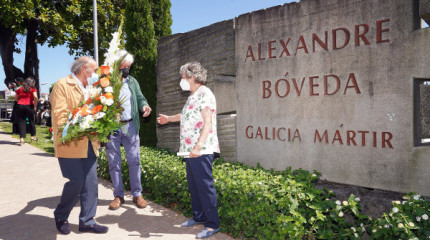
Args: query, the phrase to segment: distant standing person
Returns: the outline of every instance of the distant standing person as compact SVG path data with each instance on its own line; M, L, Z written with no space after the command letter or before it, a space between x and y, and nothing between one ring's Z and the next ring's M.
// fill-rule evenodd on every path
M20 145L22 146L24 143L24 139L26 136L26 119L28 119L30 126L31 141L37 141L36 135L35 120L35 107L33 107L37 105L38 96L37 98L37 91L34 87L34 77L28 77L23 81L23 86L15 91L16 95L15 96L15 100L17 103L15 112L17 116L16 120L17 120L20 137Z
M138 81L133 77L129 75L129 71L134 59L132 55L123 50L119 54L122 56L126 56L118 68L122 73L123 85L120 91L120 99L125 99L121 106L125 109L122 113L121 120L123 126L108 137L109 141L106 145L106 154L108 159L110 176L114 187L114 200L109 204L109 209L114 210L118 209L124 201L124 193L122 177L121 160L121 144L123 145L126 153L126 159L128 164L131 193L133 197L133 201L137 207L142 208L146 207L147 203L142 196L140 154L140 139L139 135L140 123L140 116L139 112L143 113L143 117L149 116L152 111L141 91Z
M89 57L81 57L73 63L71 70L72 74L57 81L51 94L52 114L52 120L55 156L58 160L63 177L70 179L64 186L60 201L54 212L56 226L58 231L63 234L70 234L70 228L68 220L70 213L77 202L80 201L81 210L79 216L79 232L105 233L108 232L108 227L97 224L94 219L97 210L98 192L97 161L98 151L100 147L100 142L96 137L91 141L86 136L68 144L65 144L59 141L62 133L60 129L63 124L67 122L67 114L75 109L84 99L88 99L89 95L87 87L89 79L96 74L98 68L95 60Z
M212 166L214 158L214 153L220 153L217 135L216 114L216 100L214 95L210 89L204 86L207 76L207 71L197 62L190 62L180 67L180 74L182 78L180 84L181 89L185 91L192 91L180 114L169 116L161 114L157 119L158 124L165 124L169 122L176 122L180 121L180 147L179 152L185 156L187 177L192 206L193 218L180 225L183 227L189 227L198 224L204 224L205 228L195 238L207 238L216 233L220 230L220 226L217 208L217 199L216 190L213 183L212 170Z
M19 133L18 124L18 120L16 110L17 103L18 102L14 101L11 120L13 124L12 133L20 134ZM15 91L23 86L22 85L22 84L24 80L22 77L17 77L15 81L11 86L13 91L13 96L17 95L16 94Z

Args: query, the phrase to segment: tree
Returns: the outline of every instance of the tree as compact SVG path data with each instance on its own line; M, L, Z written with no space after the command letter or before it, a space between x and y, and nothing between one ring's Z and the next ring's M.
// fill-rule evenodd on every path
M69 54L82 55L92 55L94 47L93 34L93 22L92 18L93 8L93 0L83 0L79 1L71 0L2 0L0 7L0 53L2 60L6 77L5 84L7 84L14 80L20 73L18 68L13 65L13 53L22 51L15 46L18 42L17 35L21 34L26 36L26 44L24 70L23 76L36 76L37 86L38 88L38 70L39 62L37 56L37 44L46 44L50 47L66 44L69 48ZM115 31L118 27L124 10L126 0L106 0L99 1L97 6L98 10L100 53L101 57L108 47L108 44L111 38L111 33Z
M156 98L157 88L156 81L157 43L159 38L165 36L170 35L171 31L170 27L172 23L170 12L170 0L128 0L125 13L125 47L130 53L134 55L135 61L133 65L131 73L138 81L141 87L142 92L147 99L152 109L156 110ZM151 116L141 121L142 130L140 133L143 145L155 146L157 142L156 131L156 122L155 110Z

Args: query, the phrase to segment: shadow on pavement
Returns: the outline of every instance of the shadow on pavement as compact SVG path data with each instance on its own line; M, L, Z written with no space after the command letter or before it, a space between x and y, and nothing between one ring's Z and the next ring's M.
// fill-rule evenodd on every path
M6 144L11 145L18 146L19 144L19 142L5 141L0 141L0 145Z
M33 153L30 155L34 155L46 157L53 157L53 155L46 153Z
M160 237L162 240L164 234L190 234L190 229L178 227L174 225L179 225L179 222L174 222L173 217L164 216L170 214L166 211L161 209L155 209L151 212L151 216L144 213L139 213L137 208L133 207L127 206L133 204L129 199L125 204L121 205L122 210L125 209L125 212L119 215L106 215L97 217L97 222L104 224L118 224L119 228L123 229L129 233L129 237L133 236L134 237L148 238L153 237ZM149 204L148 206L154 206Z
M31 201L21 211L16 214L0 218L0 238L5 240L20 239L56 239L57 233L53 216L53 212L61 197L50 197ZM49 208L51 216L38 215L37 212L39 207L44 208ZM46 214L45 209L44 212Z

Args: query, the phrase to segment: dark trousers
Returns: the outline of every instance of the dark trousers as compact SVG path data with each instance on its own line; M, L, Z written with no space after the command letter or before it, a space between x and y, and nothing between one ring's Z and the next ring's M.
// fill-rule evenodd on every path
M26 118L28 118L30 125L30 132L31 136L35 136L36 135L36 131L34 117L34 110L31 105L25 105L17 104L16 111L17 116L16 120L18 124L19 133L21 138L25 138L26 136Z
M216 190L213 184L212 171L212 166L214 155L203 155L197 158L186 158L186 164L187 178L191 200L194 221L201 222L205 222L205 227L216 229L220 227L220 226L217 208L217 199Z
M60 202L54 212L55 218L63 221L67 220L73 207L75 206L78 200L80 200L81 209L79 217L79 226L87 226L95 224L94 217L97 209L98 193L97 164L97 158L93 150L91 143L89 141L88 148L88 158L59 158L59 162L63 177L70 179L64 186Z

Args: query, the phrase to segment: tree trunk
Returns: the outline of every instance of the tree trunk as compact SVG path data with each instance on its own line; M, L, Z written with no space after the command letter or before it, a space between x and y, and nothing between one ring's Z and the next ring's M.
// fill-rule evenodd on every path
M38 92L38 96L40 94L39 79L39 62L37 52L37 32L38 24L36 20L32 19L28 25L27 30L26 49L25 56L24 69L24 73L26 77L30 76L34 77L36 81L35 86Z
M15 51L15 46L14 44L16 39L16 35L11 29L0 26L0 53L6 78L3 82L7 85L15 80L15 74L13 62L14 61L13 57L14 49Z

